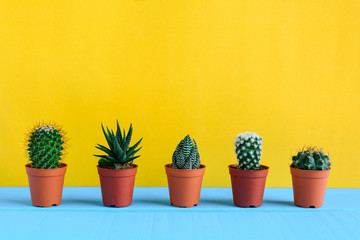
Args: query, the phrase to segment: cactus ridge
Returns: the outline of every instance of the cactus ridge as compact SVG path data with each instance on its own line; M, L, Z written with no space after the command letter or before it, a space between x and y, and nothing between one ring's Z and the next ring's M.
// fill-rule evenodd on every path
M44 123L35 126L29 133L27 141L27 151L32 168L49 169L58 168L64 154L64 144L66 140L65 133L60 126L50 123Z
M187 135L184 139L180 141L175 150L172 157L172 162L171 167L177 169L199 169L200 167L200 157L196 141L191 139L189 135Z
M238 135L237 136L234 144L235 146L235 152L237 156L238 164L238 168L244 170L256 170L260 169L260 162L263 148L262 147L263 138L258 135L254 133L245 132Z
M317 147L308 146L304 146L302 149L298 150L298 151L297 155L293 156L292 157L292 162L291 167L300 169L309 170L326 170L330 169L331 164L329 160L329 156L324 154L322 149Z

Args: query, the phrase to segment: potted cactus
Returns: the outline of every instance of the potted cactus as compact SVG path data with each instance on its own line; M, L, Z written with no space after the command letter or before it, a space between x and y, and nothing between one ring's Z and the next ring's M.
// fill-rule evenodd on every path
M229 170L231 178L234 205L241 207L258 207L262 205L264 190L269 167L260 164L263 138L255 133L246 132L237 135L235 143L235 152L237 156L238 164L229 165Z
M184 139L180 141L175 150L172 157L172 164L166 164L165 166L168 182L170 201L173 206L180 207L184 207L188 208L190 207L197 206L199 202L202 181L205 169L205 165L200 164L200 158L196 141L191 139L188 134Z
M298 151L297 155L292 156L292 163L290 166L292 177L294 200L295 205L302 207L307 208L311 207L318 208L322 206L325 194L328 176L329 176L331 163L329 161L329 156L323 153L322 149L317 147L306 146Z
M140 156L134 156L141 148L136 149L142 140L142 138L135 144L130 147L133 130L131 123L127 135L124 128L123 135L117 120L117 126L116 135L112 130L110 131L108 127L106 132L102 124L101 124L104 135L109 147L108 148L102 145L97 144L96 148L104 152L106 155L93 155L100 158L97 167L100 181L103 203L105 206L120 207L125 207L130 205L132 201L135 177L137 170L137 165L132 162Z
M62 192L65 174L67 165L64 163L60 163L63 157L64 145L66 141L65 133L61 127L51 123L44 123L35 126L29 133L27 139L27 150L30 162L31 163L25 165L28 176L30 190L32 203L34 206L45 207L58 206L61 202Z

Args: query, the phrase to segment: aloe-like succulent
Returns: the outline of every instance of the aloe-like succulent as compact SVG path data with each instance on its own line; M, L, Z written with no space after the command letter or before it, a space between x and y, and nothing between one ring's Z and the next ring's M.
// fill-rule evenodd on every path
M244 170L256 170L260 169L260 162L262 153L260 152L263 150L262 146L263 138L258 135L254 133L245 132L238 135L237 135L235 143L235 152L237 156L238 162L238 168Z
M64 145L66 140L65 133L61 127L52 123L43 123L37 125L29 132L27 142L27 150L30 162L31 162L31 167L35 168L44 169L51 169L58 168L63 157Z
M127 135L124 128L122 133L118 121L117 122L117 127L116 134L111 130L107 126L105 131L103 124L101 124L104 135L108 144L109 148L99 144L97 144L96 148L106 153L106 155L93 155L100 158L97 164L101 167L113 169L126 168L131 168L134 160L141 155L134 156L141 148L136 149L142 140L142 138L135 144L133 146L129 147L131 141L133 130L131 123Z
M196 141L191 139L189 135L188 135L182 140L181 140L173 154L171 167L177 169L199 169L200 167L200 158Z
M331 164L329 161L329 156L323 153L322 149L317 147L308 146L304 146L303 148L298 151L297 155L293 156L292 157L292 162L291 167L300 169L309 170L327 170L330 168Z

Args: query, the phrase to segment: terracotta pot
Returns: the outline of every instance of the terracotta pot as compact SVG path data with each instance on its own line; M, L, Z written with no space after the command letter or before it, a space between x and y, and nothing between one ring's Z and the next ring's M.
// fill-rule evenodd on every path
M330 173L330 169L328 170L308 170L298 169L290 167L292 178L293 187L294 201L295 205L300 207L307 208L311 207L318 208L322 206L325 194L328 177Z
M129 206L132 202L133 193L136 171L137 173L137 165L133 164L134 168L128 169L108 169L97 166L100 179L103 203L105 206L112 207L124 207Z
M200 165L200 169L185 170L187 169L175 169L171 168L171 164L166 164L165 168L167 176L170 199L171 204L176 207L184 207L189 208L198 205L200 196L202 181L205 170L205 165Z
M239 207L258 207L262 205L264 190L269 167L262 165L260 166L264 169L258 170L242 170L237 168L238 164L228 165L231 178L233 197L234 204Z
M42 169L32 168L30 164L25 165L28 176L32 203L34 206L41 207L47 207L56 206L60 205L61 201L64 180L64 176L66 171L67 165L63 163L61 163L60 167L55 169Z

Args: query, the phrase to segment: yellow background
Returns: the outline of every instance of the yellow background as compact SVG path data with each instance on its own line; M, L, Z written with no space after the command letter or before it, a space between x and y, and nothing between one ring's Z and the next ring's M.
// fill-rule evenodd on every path
M69 165L65 180L65 186L99 186L99 181L96 168L97 159L91 155L99 152L94 147L96 143L106 144L99 123L115 127L116 118L127 130L131 122L134 126L134 140L144 137L140 158L135 161L139 165L136 186L167 186L164 164L170 163L172 154L179 141L188 133L197 140L202 163L207 166L203 186L230 187L227 165L236 162L233 143L237 134L246 131L256 132L264 138L262 163L270 166L267 187L291 187L291 180L289 168L291 154L304 144L322 145L326 152L330 152L333 164L328 187L360 187L360 163L358 159L360 148L360 1L265 0L169 1L142 0L124 1L25 0L21 1L0 0L0 186L24 186L28 184L24 166L27 161L24 146L25 132L40 120L52 120L63 125L70 138L68 152L65 162Z

